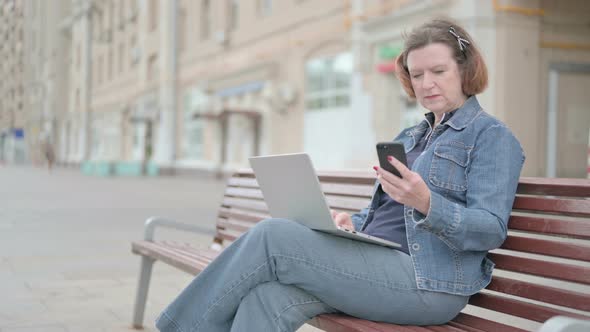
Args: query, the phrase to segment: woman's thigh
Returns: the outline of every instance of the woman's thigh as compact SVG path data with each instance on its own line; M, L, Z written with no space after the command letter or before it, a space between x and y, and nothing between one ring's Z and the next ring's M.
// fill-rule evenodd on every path
M293 221L281 219L270 219L262 222L252 230L264 235L267 252L275 262L277 279L282 283L291 284L305 290L329 305L347 314L367 319L405 324L435 324L449 320L466 304L467 298L448 294L423 291L417 289L412 261L409 255L397 250L314 231Z

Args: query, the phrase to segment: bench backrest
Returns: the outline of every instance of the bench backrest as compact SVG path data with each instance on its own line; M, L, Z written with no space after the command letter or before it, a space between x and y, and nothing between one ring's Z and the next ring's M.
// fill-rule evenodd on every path
M501 248L490 252L489 256L496 264L493 281L486 289L471 298L471 305L539 322L543 322L556 315L586 318L590 315L590 180L572 179L521 178L509 225L509 236ZM229 179L218 218L216 241L226 244L231 242L259 221L269 217L268 210L254 176L250 170L242 170ZM375 180L373 173L351 172L319 172L318 176L329 204L335 210L355 213L369 204Z

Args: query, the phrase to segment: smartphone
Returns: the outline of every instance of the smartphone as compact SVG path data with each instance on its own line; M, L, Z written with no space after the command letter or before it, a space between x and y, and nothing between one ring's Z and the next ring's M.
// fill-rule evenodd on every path
M390 172L399 177L402 175L399 172L387 159L388 156L392 156L401 162L407 167L407 161L404 147L402 143L394 142L379 142L376 146L380 167Z

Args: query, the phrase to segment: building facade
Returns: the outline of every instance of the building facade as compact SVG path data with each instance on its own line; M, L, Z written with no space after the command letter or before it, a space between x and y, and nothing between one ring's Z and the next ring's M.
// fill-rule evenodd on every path
M8 162L21 163L26 160L26 148L24 132L25 119L28 117L24 114L26 109L25 105L24 54L23 36L24 20L24 13L21 1L13 0L1 0L0 5L0 57L2 61L0 65L0 76L4 79L0 80L0 162Z
M69 36L61 27L62 22L70 13L70 0L58 0L51 2L35 0L29 1L17 1L23 5L24 19L23 39L24 53L22 59L26 65L24 71L24 81L26 116L23 127L26 140L27 159L34 164L42 164L45 158L43 148L47 144L52 146L59 160L63 160L66 153L64 141L60 141L64 124L64 118L69 111L68 107L67 96L69 81L68 73L71 63L69 56Z
M62 163L71 165L100 164L123 171L127 166L145 171L149 163L164 172L224 172L248 165L247 158L255 154L273 154L307 151L318 168L368 168L375 162L374 142L392 139L400 130L421 120L424 109L405 96L393 73L392 61L402 47L404 31L436 16L449 16L466 26L481 47L490 71L490 87L479 98L486 110L508 124L522 142L527 156L523 175L536 176L586 177L590 115L587 88L590 84L590 5L587 1L527 0L472 1L468 0L284 0L198 0L65 0L59 10L37 0L24 2L46 7L39 9L61 19L46 19L44 24L57 25L58 29L44 29L44 53L58 53L57 58L44 56L32 62L31 95L45 103L31 105L31 130L53 138Z

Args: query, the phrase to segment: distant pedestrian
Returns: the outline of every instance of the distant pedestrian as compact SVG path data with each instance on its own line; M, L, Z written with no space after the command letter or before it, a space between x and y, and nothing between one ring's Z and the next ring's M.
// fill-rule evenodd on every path
M42 152L45 159L47 163L48 170L51 171L53 167L53 165L55 161L55 154L52 143L47 139L42 142Z

